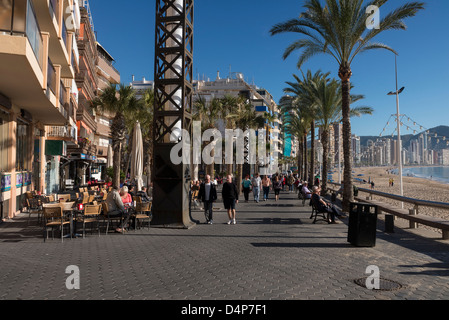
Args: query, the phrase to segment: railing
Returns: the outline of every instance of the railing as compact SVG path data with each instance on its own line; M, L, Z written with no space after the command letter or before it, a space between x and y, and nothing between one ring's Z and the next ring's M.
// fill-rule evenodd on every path
M77 137L76 136L76 132L75 128L71 127L51 126L52 127L47 127L47 137L52 138L68 138L72 139L76 141Z
M66 89L63 81L60 81L60 92L59 96L60 106L63 107L65 106L66 100Z
M382 197L401 202L406 203L412 204L418 215L418 210L419 206L449 210L449 203L440 202L424 200L412 198L391 194L378 191L369 189L362 188L358 188L358 192L368 193L370 198L374 195ZM336 183L328 182L329 185L334 185L339 187L343 185L341 185Z
M50 0L50 3L49 8L52 19L55 17L56 17L56 13L59 12L59 1L55 0Z
M47 90L50 90L55 96L56 94L56 71L50 59L48 59L47 81Z
M0 17L0 32L5 32L11 35L25 35L27 38L31 46L40 67L42 68L43 46L43 41L33 6L30 0L16 0L9 6L6 1L0 1L0 11L2 14Z

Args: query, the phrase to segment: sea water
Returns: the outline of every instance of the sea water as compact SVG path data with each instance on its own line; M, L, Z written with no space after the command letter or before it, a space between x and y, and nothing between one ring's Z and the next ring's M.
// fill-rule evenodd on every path
M438 167L408 167L403 169L403 176L413 176L418 178L422 178L436 181L449 184L449 166L442 166Z

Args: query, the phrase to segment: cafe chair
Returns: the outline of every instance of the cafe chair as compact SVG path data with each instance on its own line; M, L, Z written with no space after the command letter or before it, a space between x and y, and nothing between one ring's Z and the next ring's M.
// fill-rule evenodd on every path
M64 216L63 210L61 206L43 206L44 229L44 243L48 236L48 232L50 228L52 232L52 237L54 240L54 228L60 228L61 234L61 242L63 242L64 236L64 226L70 226L71 222L65 219Z
M58 200L60 203L62 199L62 202L67 202L71 200L71 195L69 194L61 194L57 196L58 198Z
M31 217L32 214L37 214L38 218L38 223L39 225L41 221L42 207L39 199L35 198L27 198L26 201L28 209L29 215L28 224L29 224Z
M92 204L95 199L95 195L89 195L88 200L88 204Z
M114 221L116 221L123 222L124 218L123 216L114 216L112 217L108 215L109 210L108 206L106 202L103 202L102 205L102 218L105 220L107 220L106 232L104 233L107 235L109 231L109 224ZM122 228L122 234L124 234L124 228Z
M135 210L136 212L135 217L135 221L136 231L139 227L139 222L141 227L143 223L145 221L147 222L148 230L150 230L150 224L152 220L151 205L153 204L150 202L141 203L143 202L138 202L137 201Z
M88 204L89 202L89 194L87 192L83 192L82 203L84 204Z
M82 217L81 217L83 225L83 238L85 238L85 232L86 224L91 224L96 223L98 231L98 236L100 236L100 229L99 224L100 222L99 217L101 213L101 205L87 205L84 207L84 211ZM91 226L91 234L93 233L93 229Z

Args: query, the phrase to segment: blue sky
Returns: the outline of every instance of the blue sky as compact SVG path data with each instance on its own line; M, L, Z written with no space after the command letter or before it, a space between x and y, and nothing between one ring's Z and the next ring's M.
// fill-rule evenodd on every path
M269 30L275 24L298 16L302 10L302 0L281 0L277 1L261 0L195 0L194 69L195 77L214 79L218 70L222 77L227 77L230 71L243 73L246 80L268 90L278 103L286 86L285 82L293 79L292 74L300 74L295 66L300 52L292 54L286 61L281 58L286 47L298 38L295 34L270 35ZM419 129L419 124L426 128L449 124L449 0L426 0L426 9L413 18L405 21L408 27L408 31L389 31L375 39L392 47L399 53L398 62L399 87L406 86L405 90L400 96L400 112L415 121L418 125L408 122L410 129L402 128L402 134L413 133L412 129ZM123 84L130 84L133 75L138 79L153 79L154 51L155 1L141 0L120 1L116 0L89 0L98 40L116 60L115 66L120 71ZM379 136L391 115L396 113L396 98L385 94L395 90L394 56L390 51L378 50L365 53L354 60L352 82L355 87L352 93L363 94L367 97L356 105L370 105L375 111L374 115L352 119L352 132L358 135L370 135ZM306 63L303 70L331 72L331 76L337 78L338 67L333 58L324 55L314 57ZM390 0L388 4L381 8L381 17L406 1L400 0ZM391 120L383 135L392 135L396 127Z

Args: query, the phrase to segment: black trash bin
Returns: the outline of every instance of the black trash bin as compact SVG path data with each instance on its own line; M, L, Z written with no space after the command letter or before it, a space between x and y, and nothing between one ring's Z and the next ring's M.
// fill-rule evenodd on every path
M378 206L364 203L350 203L349 225L348 234L348 242L355 246L360 247L374 247L376 243L376 236L378 213Z

